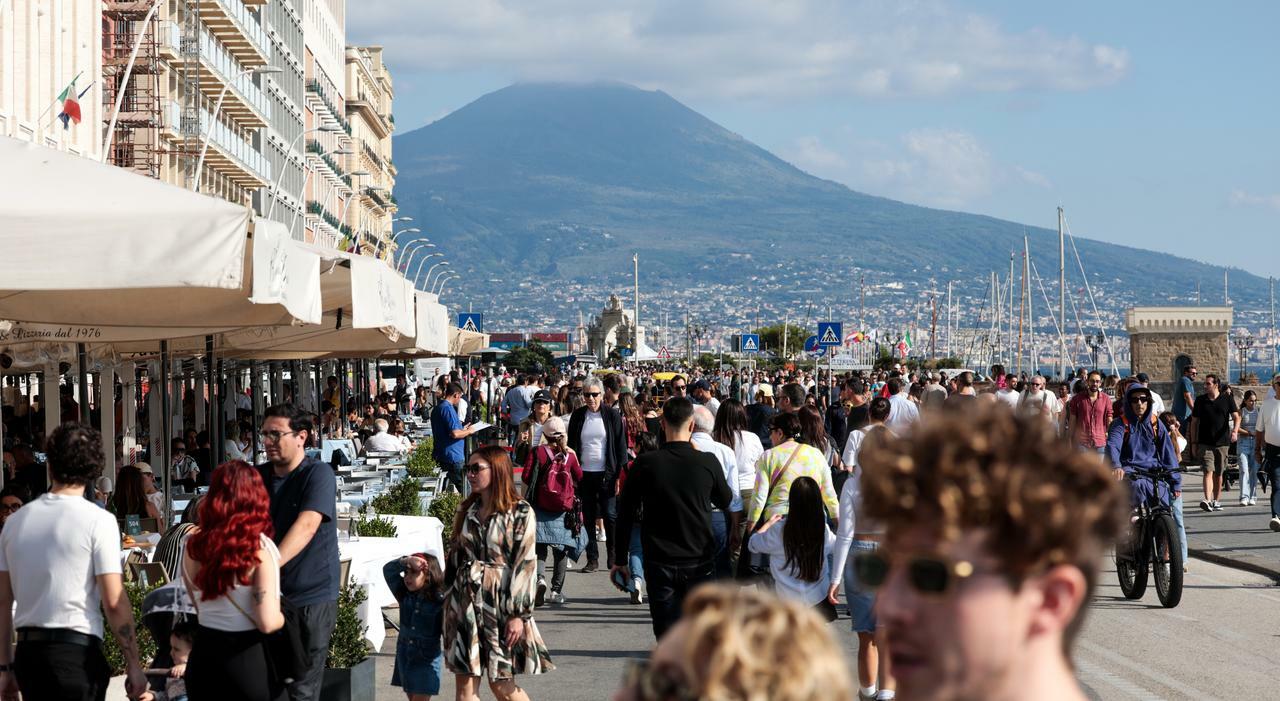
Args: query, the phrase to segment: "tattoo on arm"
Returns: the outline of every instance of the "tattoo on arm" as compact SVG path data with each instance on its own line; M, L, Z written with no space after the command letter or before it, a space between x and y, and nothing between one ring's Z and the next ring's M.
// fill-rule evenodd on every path
M122 651L128 661L136 662L139 660L133 623L126 623L117 627L115 631L116 637Z
M266 589L261 589L253 591L252 596L255 604L262 604L266 597L267 593Z

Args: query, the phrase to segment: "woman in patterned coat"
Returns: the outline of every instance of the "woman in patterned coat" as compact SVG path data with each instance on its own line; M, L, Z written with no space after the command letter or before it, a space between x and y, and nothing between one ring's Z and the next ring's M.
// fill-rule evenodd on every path
M500 701L522 701L530 697L514 683L514 674L539 674L554 669L547 649L532 618L537 580L536 523L532 507L516 495L511 461L504 450L492 445L477 449L469 458L465 470L472 492L458 507L453 526L447 576L452 581L446 593L444 616L444 641L445 667L456 674L457 699L478 699L480 677L487 672L491 690Z

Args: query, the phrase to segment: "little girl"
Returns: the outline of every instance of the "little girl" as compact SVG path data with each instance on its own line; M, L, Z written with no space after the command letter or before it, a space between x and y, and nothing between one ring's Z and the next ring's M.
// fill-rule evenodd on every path
M440 689L440 676L443 658L441 644L443 613L443 574L439 561L431 554L417 553L387 563L383 568L384 578L400 606L400 630L397 643L395 664L391 684L403 688L409 701L429 701Z
M811 477L798 477L790 484L788 515L774 515L757 530L747 544L751 552L770 555L770 568L778 595L811 605L829 621L836 619L835 607L827 600L831 577L830 558L836 539L827 524L828 519L820 487ZM780 521L782 526L774 528Z

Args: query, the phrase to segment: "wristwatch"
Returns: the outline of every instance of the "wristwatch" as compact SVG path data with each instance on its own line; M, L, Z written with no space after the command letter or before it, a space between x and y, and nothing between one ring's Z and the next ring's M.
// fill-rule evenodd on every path
M0 673L7 672L13 672L13 664L0 664Z

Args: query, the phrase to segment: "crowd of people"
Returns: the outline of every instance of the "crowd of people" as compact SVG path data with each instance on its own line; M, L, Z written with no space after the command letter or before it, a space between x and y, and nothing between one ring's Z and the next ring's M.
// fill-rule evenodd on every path
M454 673L457 699L476 699L483 678L499 700L529 698L515 679L556 669L534 618L539 607L570 604L565 571L608 572L622 606L647 604L656 645L648 663L633 666L615 698L837 699L950 698L1079 698L1068 658L1104 553L1127 525L1126 511L1158 492L1142 470L1164 467L1175 474L1171 501L1186 549L1178 465L1202 465L1205 512L1219 510L1229 446L1238 456L1241 505L1249 505L1280 464L1280 374L1262 401L1251 391L1240 401L1211 374L1196 395L1194 366L1178 381L1170 410L1142 375L1112 383L1099 372L1081 372L1061 382L993 369L989 377L896 369L831 376L803 371L626 371L451 375L412 390L405 382L366 403L368 410L335 422L335 403L315 416L286 404L267 408L256 428L239 420L227 428L226 461L213 466L208 437L197 432L173 441L169 478L206 489L164 533L155 554L197 611L175 624L154 660L141 660L132 609L124 593L120 518L161 519L166 505L150 463L127 465L104 485L101 435L88 426L66 422L43 443L44 463L25 442L5 451L6 486L0 493L0 633L18 644L0 647L0 698L104 698L108 673L101 640L114 635L123 656L131 699L315 699L337 616L339 583L336 470L312 451L319 430L360 440L365 451L405 452L403 416L416 414L431 422L435 454L451 488L466 495L455 515L444 556L414 551L385 564L384 575L399 605L400 627L393 681L413 701L439 694L443 671ZM856 678L848 679L827 625L843 612L858 639ZM478 434L476 421L488 418L502 429ZM1272 488L1272 529L1280 530Z

